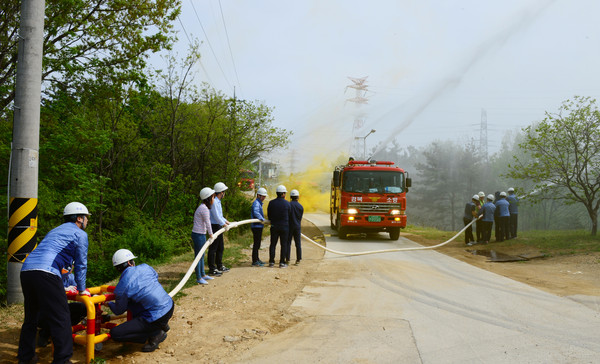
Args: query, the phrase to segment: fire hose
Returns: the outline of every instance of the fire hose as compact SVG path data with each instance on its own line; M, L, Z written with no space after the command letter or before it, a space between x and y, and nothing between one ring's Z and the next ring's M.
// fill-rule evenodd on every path
M344 252L331 249L324 246L316 242L305 235L301 234L304 239L324 250L331 253L346 256L353 256L374 254L405 251L428 250L439 248L453 241L462 233L480 218L483 216L481 214L477 219L473 219L469 224L465 225L463 229L456 233L453 237L442 243L433 246L423 247L398 248L358 252ZM208 247L212 244L216 237L234 227L250 223L264 223L268 224L268 221L261 221L257 219L249 219L236 222L233 222L214 233L212 237L208 239L196 256L190 267L180 282L169 294L169 296L173 297L181 290L188 280Z

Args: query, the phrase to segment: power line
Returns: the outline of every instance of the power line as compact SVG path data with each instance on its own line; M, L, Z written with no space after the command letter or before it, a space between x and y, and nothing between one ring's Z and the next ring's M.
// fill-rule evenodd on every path
M177 18L179 21L183 31L186 36L186 37L188 40L188 44L192 44L191 40L179 16Z
M233 89L233 87L229 81L218 59L210 42L207 34L204 28L196 10L192 0L190 0L190 5L191 3L194 12L202 30L205 36L206 40L218 66L222 73L225 80L230 88Z
M225 31L227 41L232 63L233 65L234 71L236 78L237 82L241 90L241 84L239 80L237 69L234 59L233 54L231 47L230 40L228 34L227 28L221 4L221 1L219 0L219 4L221 15L222 20Z

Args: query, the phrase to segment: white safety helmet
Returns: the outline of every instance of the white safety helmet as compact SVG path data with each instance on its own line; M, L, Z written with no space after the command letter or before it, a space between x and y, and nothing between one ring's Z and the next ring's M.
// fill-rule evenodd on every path
M514 188L512 187L510 187L510 189L509 187L507 191L510 192L514 192Z
M257 195L266 196L267 196L267 191L266 189L261 187L257 191Z
M214 186L214 190L216 193L220 193L227 190L229 188L222 182L217 182Z
M477 194L473 195L472 200L477 200L478 202L479 198L479 196L480 195Z
M276 192L279 193L283 193L287 192L287 190L285 186L283 185L279 185L278 187L277 185Z
M130 250L126 249L118 249L114 254L112 258L112 260L113 266L117 266L121 264L129 261L136 258Z
M77 202L71 202L65 206L63 214L64 216L71 215L86 215L90 216L91 215L86 207L86 206L81 203Z
M292 191L291 189L290 196L293 197L299 197L299 193L298 190L294 189Z
M502 193L501 191L499 196L502 197L506 197L507 195L507 193L503 191Z
M493 194L489 194L488 196L487 194L487 198L489 201L493 201L495 197L494 196Z
M214 190L209 187L204 187L200 192L200 196L201 200L204 200L208 198L214 194L215 192L215 190Z
M478 194L479 197L482 198L480 197L485 197L485 193L482 191L481 190Z

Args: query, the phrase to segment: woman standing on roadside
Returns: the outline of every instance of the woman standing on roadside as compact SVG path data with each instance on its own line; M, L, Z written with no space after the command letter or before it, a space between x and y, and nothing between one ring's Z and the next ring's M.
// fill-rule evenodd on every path
M206 241L207 237L212 238L213 232L211 227L209 210L213 203L215 194L214 190L208 187L204 187L200 192L200 197L202 201L200 205L196 210L194 214L192 234L192 238L194 245L195 257L199 253ZM207 280L211 280L214 278L205 274L204 263L204 253L195 270L198 285L199 284L205 285L208 284Z

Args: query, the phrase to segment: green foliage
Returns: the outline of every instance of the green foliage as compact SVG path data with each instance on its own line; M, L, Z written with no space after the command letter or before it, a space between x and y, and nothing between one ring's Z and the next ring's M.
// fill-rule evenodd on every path
M134 0L130 1L108 0L87 1L83 0L47 0L45 9L43 57L43 80L65 85L79 83L86 79L94 79L96 74L111 74L115 77L123 79L139 79L149 53L170 47L174 40L173 27L172 23L180 13L180 0ZM17 49L19 23L20 1L3 2L3 15L0 21L0 39L3 46L0 50L0 109L4 109L14 98L13 86L16 73Z
M515 156L515 168L509 172L508 176L533 182L536 193L531 194L532 198L544 199L546 198L581 204L586 207L592 226L591 231L592 235L596 235L598 222L597 217L600 206L600 145L598 141L600 137L600 112L596 105L596 100L586 97L575 97L574 99L565 101L557 114L546 113L546 118L539 124L525 128L525 139L519 146L526 156Z

